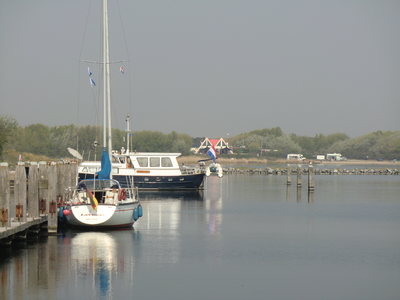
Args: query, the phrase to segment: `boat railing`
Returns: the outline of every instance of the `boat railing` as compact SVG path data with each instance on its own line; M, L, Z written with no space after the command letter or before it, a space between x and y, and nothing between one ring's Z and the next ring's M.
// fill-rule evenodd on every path
M89 194L92 193L92 197L96 199L99 204L121 204L125 202L132 202L138 201L138 187L115 189L117 188L100 188L90 192L85 190L78 187L69 187L65 189L63 200L64 198L63 205L80 204L90 204L91 200Z

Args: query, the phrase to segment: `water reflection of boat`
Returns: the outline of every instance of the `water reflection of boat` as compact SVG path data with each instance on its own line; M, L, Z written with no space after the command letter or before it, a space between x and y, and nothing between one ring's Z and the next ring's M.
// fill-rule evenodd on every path
M87 285L91 287L89 290L93 293L92 286L102 296L107 298L112 292L113 283L118 274L128 273L124 275L133 278L134 268L135 262L134 255L135 248L131 246L134 244L134 230L132 227L128 230L122 230L106 232L98 232L88 231L84 232L70 231L67 233L72 236L70 240L70 251L69 274L76 274L76 279L81 278L83 273Z

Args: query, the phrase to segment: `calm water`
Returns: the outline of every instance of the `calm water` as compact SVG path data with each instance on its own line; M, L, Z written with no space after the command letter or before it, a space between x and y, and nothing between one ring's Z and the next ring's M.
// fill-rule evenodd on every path
M83 232L67 230L57 237L43 237L7 250L2 247L0 263L0 283L2 299L236 299L361 299L400 299L400 176L355 176L315 176L315 194L308 195L305 175L302 190L294 185L287 189L285 176L228 175L221 178L208 177L204 193L176 193L172 194L140 193L144 214L131 231Z

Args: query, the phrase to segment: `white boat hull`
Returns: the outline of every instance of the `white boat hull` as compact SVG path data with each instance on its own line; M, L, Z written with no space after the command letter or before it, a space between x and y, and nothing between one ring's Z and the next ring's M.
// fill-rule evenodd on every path
M139 202L134 202L119 205L109 204L99 204L96 212L90 204L78 204L69 206L70 213L66 217L66 225L68 226L77 227L116 228L133 226L134 222L134 208L138 209Z

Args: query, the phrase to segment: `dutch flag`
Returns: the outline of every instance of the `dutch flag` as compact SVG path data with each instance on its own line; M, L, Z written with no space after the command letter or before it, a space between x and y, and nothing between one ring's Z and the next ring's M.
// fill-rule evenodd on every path
M122 66L120 67L120 71L123 75L124 74L124 70Z
M207 152L207 153L212 159L214 163L216 163L217 153L216 154L215 146L212 146Z

